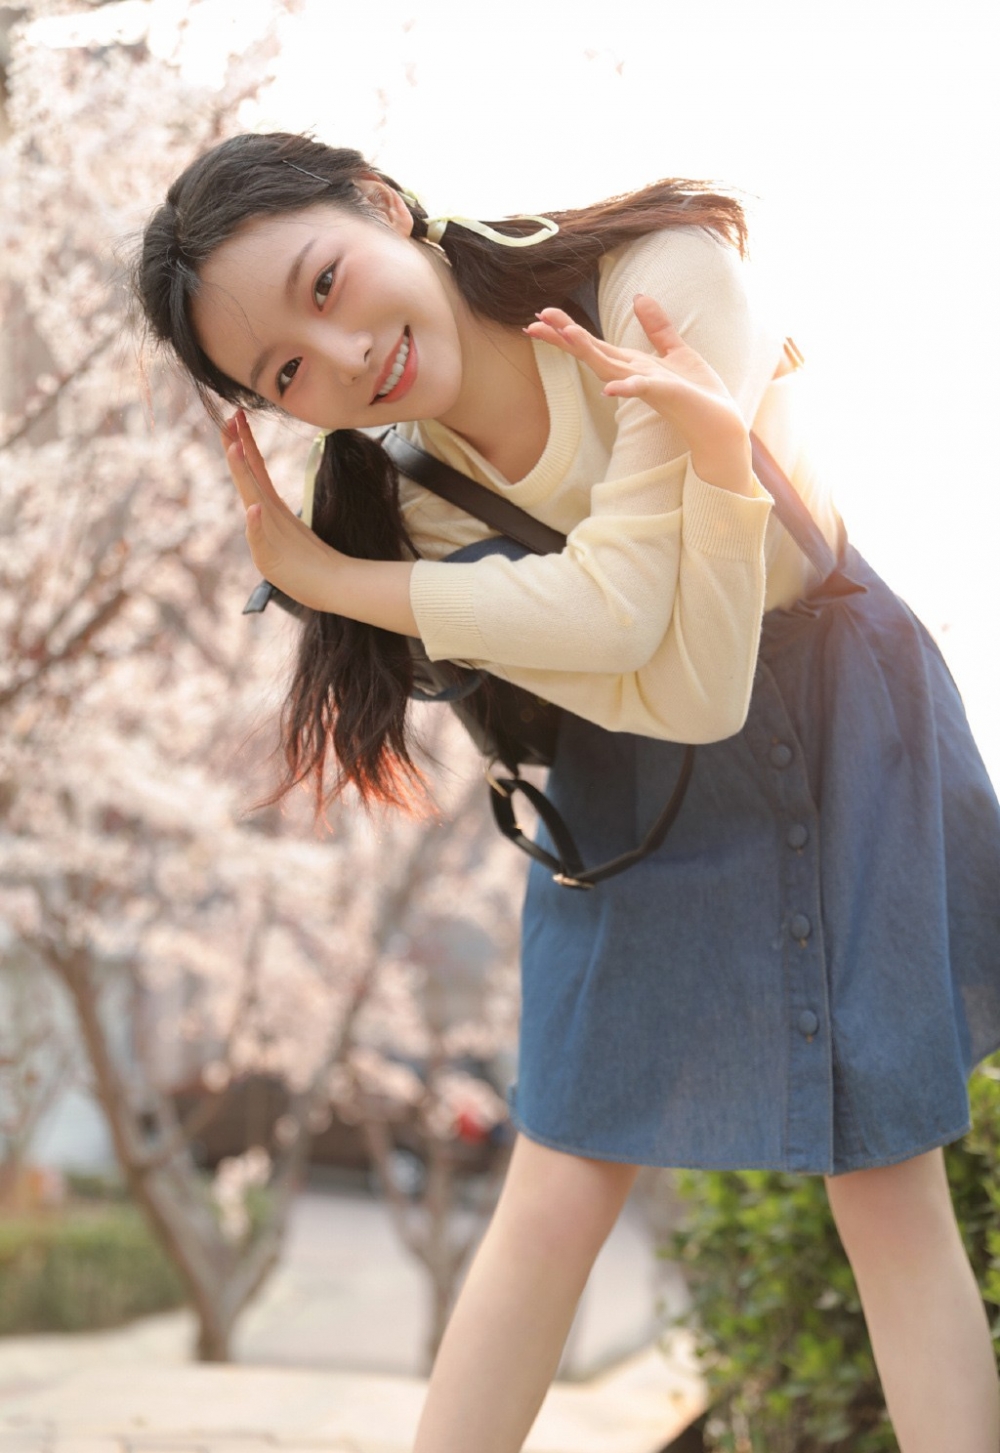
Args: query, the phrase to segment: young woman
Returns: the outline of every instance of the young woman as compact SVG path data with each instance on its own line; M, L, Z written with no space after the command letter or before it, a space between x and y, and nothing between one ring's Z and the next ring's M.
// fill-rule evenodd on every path
M369 797L401 804L414 771L404 725L411 675L409 637L419 637L431 658L475 662L567 708L549 788L588 858L602 860L635 845L671 791L685 743L702 743L684 808L661 849L590 893L568 890L533 868L524 915L522 1035L514 1114L519 1134L500 1204L462 1291L432 1377L416 1453L512 1453L522 1445L553 1374L589 1269L641 1165L780 1168L826 1176L833 1213L856 1274L890 1413L903 1453L997 1453L1000 1401L987 1322L952 1213L940 1148L968 1128L967 1074L1000 1043L1000 813L944 663L923 628L851 548L805 448L782 337L748 305L740 264L745 229L738 205L698 184L671 181L586 209L489 225L436 218L355 153L280 134L227 140L181 175L147 228L136 284L153 334L171 345L221 422L219 400L241 406L222 431L256 566L308 610L284 727L289 783L311 778L320 799L349 780ZM458 563L444 557L490 533L477 521L395 474L367 428L387 425L569 536L562 554ZM279 408L326 431L300 520L275 495L242 408ZM790 478L831 553L822 578L777 520L751 469L750 425ZM595 275L603 342L572 321L567 301Z

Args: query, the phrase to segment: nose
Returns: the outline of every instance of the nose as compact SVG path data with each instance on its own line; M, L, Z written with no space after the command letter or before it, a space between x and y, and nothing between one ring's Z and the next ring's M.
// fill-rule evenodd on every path
M321 354L339 383L351 386L369 372L374 344L374 336L366 332L328 326L323 331L318 343Z

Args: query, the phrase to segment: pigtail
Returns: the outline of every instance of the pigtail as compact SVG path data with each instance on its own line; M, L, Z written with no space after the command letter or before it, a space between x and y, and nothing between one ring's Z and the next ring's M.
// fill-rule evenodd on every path
M303 779L311 782L319 810L351 783L365 801L376 800L396 806L410 806L423 789L422 777L413 760L407 725L407 706L412 686L411 653L406 637L330 613L306 611L297 660L282 719L282 742L288 775L276 795L280 796ZM372 559L401 560L412 554L400 512L395 470L379 443L356 430L343 430L328 434L316 479L312 524L316 535L344 554ZM338 775L331 784L328 774L331 747Z
M714 189L709 183L685 179L664 179L636 192L578 209L549 211L545 214L558 224L558 232L539 245L526 248L507 248L462 225L447 225L439 243L447 257L460 293L475 311L502 324L520 327L532 321L538 309L564 300L593 275L602 256L653 232L681 226L701 227L745 255L747 239L746 218L739 200ZM512 217L489 222L489 226L502 234L523 235L537 231L537 220ZM427 229L424 215L415 213L414 237L425 238Z

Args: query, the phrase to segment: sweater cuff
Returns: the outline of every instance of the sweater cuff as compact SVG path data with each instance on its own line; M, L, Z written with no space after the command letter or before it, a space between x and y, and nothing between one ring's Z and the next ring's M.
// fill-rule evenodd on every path
M476 618L472 597L476 565L444 561L419 560L414 564L410 580L410 602L423 645L430 660L485 660L488 655Z
M752 480L753 493L747 496L736 494L707 483L695 472L689 457L683 487L683 538L685 547L718 558L749 562L758 559L763 548L764 535L773 502L772 498L754 476Z

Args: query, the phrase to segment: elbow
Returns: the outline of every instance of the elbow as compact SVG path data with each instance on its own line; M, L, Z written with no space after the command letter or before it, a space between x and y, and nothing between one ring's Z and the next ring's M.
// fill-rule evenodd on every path
M705 745L726 740L739 734L745 726L749 712L752 683L752 679L746 690L739 694L729 694L722 692L704 700L704 709L697 722L698 738L691 741L695 745Z
M692 689L693 683L689 681L689 690L678 720L672 710L670 722L662 721L660 734L671 740L683 740L691 745L708 745L726 740L739 734L745 725L749 712L750 692L735 693L720 688L720 683L716 682L714 691L706 689L707 683L702 683L699 689Z
M692 741L692 745L706 745L726 740L739 734L745 725L749 710L749 699L739 709L720 712L716 710L708 714L700 724L700 734Z

